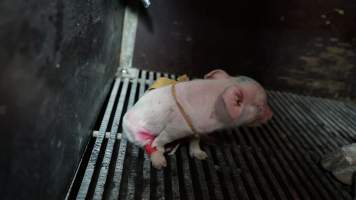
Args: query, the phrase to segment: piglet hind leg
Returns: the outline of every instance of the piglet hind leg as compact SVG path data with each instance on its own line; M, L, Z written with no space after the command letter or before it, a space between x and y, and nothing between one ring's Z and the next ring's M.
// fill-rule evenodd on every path
M155 139L152 144L152 147L156 147L157 151L153 152L151 155L151 161L154 168L158 169L162 169L162 168L167 166L167 162L165 157L164 154L165 150L164 146L172 141L172 140L168 135L166 131L162 131Z
M151 159L150 157L153 167L157 169L162 169L162 168L167 166L167 163L166 159L164 155L164 149L162 150L159 148L157 148L157 151L151 154Z
M200 138L198 137L194 137L190 140L189 147L189 153L192 158L196 158L200 160L203 160L209 157L208 156L201 148L200 145Z

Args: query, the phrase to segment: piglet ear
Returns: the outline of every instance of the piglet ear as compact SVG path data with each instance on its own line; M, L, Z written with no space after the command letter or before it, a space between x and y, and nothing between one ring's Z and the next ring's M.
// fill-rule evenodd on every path
M231 119L234 120L238 119L240 117L244 101L244 97L243 94L242 89L237 86L231 86L225 90L222 95L223 100L225 104L226 110Z
M214 70L210 72L204 76L204 79L225 79L230 77L226 72L220 69L216 69L218 70Z

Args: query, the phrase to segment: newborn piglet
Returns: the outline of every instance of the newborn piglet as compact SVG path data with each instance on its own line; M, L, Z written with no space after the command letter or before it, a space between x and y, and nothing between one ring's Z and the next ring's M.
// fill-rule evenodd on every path
M190 138L189 150L190 156L199 159L203 159L207 158L207 154L200 148L199 141L199 135L207 134L219 129L242 126L240 125L255 126L267 122L272 116L272 112L267 103L267 97L264 89L257 81L245 76L231 77L225 71L217 69L210 72L201 79L183 82L159 88L146 92L130 110L124 115L123 124L124 136L131 142L145 149L146 153L150 155L151 162L155 168L160 169L166 166L166 160L164 155L165 149L165 145L174 141L184 138Z

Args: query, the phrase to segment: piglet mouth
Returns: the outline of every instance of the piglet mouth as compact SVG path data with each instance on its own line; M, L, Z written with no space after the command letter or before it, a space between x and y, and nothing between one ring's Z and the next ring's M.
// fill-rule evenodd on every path
M268 122L270 118L258 118L256 119L246 125L249 127L257 127Z
M262 124L260 119L257 119L247 124L248 127L257 127L261 125Z

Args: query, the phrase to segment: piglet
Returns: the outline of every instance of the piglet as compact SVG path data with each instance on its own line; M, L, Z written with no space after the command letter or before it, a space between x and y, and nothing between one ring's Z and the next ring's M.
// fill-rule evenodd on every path
M200 148L198 135L207 134L219 129L242 126L240 125L255 126L267 122L272 116L272 112L267 103L267 96L262 86L254 80L245 76L231 77L225 71L217 69L212 71L204 76L204 79L193 80L163 87L146 92L138 101L124 116L123 123L124 136L131 142L139 146L144 148L149 155L153 166L158 169L166 166L166 160L164 156L165 149L165 145L174 141L187 137L191 137L189 144L189 152L190 156L198 159L203 159L207 158L207 154Z

